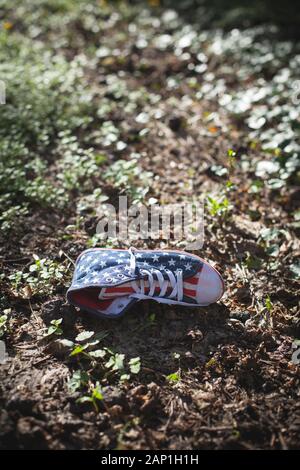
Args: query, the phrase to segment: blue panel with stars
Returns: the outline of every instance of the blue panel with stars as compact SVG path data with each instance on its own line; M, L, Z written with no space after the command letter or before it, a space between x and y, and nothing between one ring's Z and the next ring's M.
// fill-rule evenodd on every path
M72 284L69 290L75 290L90 287L101 287L116 286L143 277L142 270L145 269L151 272L159 270L166 280L168 279L167 270L175 274L182 270L183 280L194 275L202 269L202 263L200 259L186 253L173 251L143 250L135 251L136 264L136 268L133 274L130 267L130 253L126 250L104 249L95 249L87 250L80 255L76 263Z

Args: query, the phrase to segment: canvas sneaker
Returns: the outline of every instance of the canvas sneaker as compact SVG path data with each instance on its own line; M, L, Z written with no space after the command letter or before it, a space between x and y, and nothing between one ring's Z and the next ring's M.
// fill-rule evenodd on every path
M105 317L119 317L137 301L150 299L162 303L180 305L189 307L206 306L220 299L224 291L224 284L221 276L215 268L197 256L182 251L162 250L137 250L132 247L128 250L95 248L84 251L77 259L72 283L67 293L67 298L70 303L86 311Z

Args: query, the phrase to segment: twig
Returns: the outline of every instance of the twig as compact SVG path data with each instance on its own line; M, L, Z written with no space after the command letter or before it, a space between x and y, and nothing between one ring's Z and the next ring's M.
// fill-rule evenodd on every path
M1 256L0 259L3 264L4 263L10 264L19 263L25 262L29 260L31 258L27 257L22 258L8 259L1 259Z
M61 249L61 253L64 254L64 255L75 267L75 263L69 256L69 255L62 250Z

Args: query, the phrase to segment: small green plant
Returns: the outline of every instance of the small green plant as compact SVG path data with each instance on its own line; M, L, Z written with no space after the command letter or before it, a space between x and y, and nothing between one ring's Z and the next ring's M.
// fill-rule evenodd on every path
M270 314L273 309L273 303L272 303L269 295L267 295L265 301L265 306L268 312L269 312Z
M124 362L125 356L124 354L114 353L110 350L107 349L110 355L109 360L105 363L105 367L108 369L110 369L113 371L123 371L124 369Z
M295 262L289 266L289 270L291 274L294 279L299 279L300 277L300 264L299 262Z
M44 179L42 176L38 176L32 181L30 185L25 188L24 193L27 199L34 204L37 203L44 207L54 206L58 207L63 208L67 201L65 190L62 188L57 188L52 184Z
M40 294L52 292L56 285L62 282L67 271L66 265L64 263L45 258L40 259L37 255L33 255L34 263L30 265L28 270L18 271L9 276L13 289L17 290L23 287L29 287L33 295L38 293Z
M151 183L152 173L150 172L143 171L139 165L137 159L128 160L118 160L109 167L104 176L116 187L119 188L129 195L134 201L141 201L145 197L149 190Z
M105 377L111 376L117 378L122 382L130 380L131 374L137 375L141 369L141 362L140 357L131 358L128 362L125 363L125 354L117 353L106 347L96 349L99 343L107 336L108 332L104 331L96 334L92 331L83 331L75 338L75 345L70 350L70 358L77 358L80 362L81 366L88 362L91 381L93 373L97 370L97 375L100 369Z
M75 371L68 382L68 388L71 393L73 393L84 388L88 389L88 393L80 397L77 401L79 403L92 403L96 412L99 412L99 401L103 401L103 395L100 382L98 380L94 386L93 382L94 380L93 375L99 372L99 365L105 373L108 369L109 373L117 374L121 382L128 381L131 375L126 372L125 363L125 354L115 353L107 348L89 351L87 351L91 346L95 346L96 340L92 342L87 342L81 345L77 345L71 352L70 356L72 357L80 355L80 357L89 360L89 371L81 369ZM128 365L129 369L132 374L136 374L140 373L141 363L139 356L128 360ZM78 337L82 342L87 341L94 335L93 332L83 332L75 338L78 342ZM84 363L81 361L81 368Z
M63 156L58 162L58 178L62 183L66 191L80 187L81 192L91 191L91 178L95 175L99 174L99 168L106 162L106 155L95 152L92 147L86 149L81 147L76 137L72 135L69 131L62 131L58 134L61 140L58 146L58 152Z
M75 340L79 342L84 342L91 338L91 337L95 335L94 331L84 331L82 332L76 336Z
M131 359L130 359L128 363L129 364L130 372L134 374L138 374L140 372L141 366L141 362L140 357L136 357Z
M94 347L100 342L96 340L95 341L87 343L83 345L76 345L72 351L70 353L70 357L74 357L80 355L90 360L98 359L102 358L106 355L106 351L104 349L100 349L89 351L88 350L89 348Z
M176 373L172 373L166 376L167 381L171 383L175 384L179 382L181 377L180 378L180 373L178 372L174 372Z
M227 153L230 169L233 169L234 165L235 167L236 159L236 152L232 149L228 149Z
M274 325L273 320L273 312L274 306L271 300L269 295L267 295L264 300L263 302L258 302L259 311L260 315L260 320L259 325L264 328L269 328L273 329Z
M226 217L232 208L231 204L226 196L222 195L221 197L217 198L215 198L211 196L207 196L207 206L209 213L212 217L215 217L226 218Z
M21 221L23 217L27 215L28 214L28 210L26 205L20 206L22 205L16 205L8 209L3 211L0 216L0 227L3 232L7 232L11 230L15 225L16 220ZM0 201L1 203L1 199L3 200L4 199L0 197Z
M89 376L87 372L79 369L75 371L70 379L69 378L68 384L68 388L71 393L75 392L81 388L87 385L89 381Z
M81 397L76 401L79 403L92 403L97 413L99 412L99 402L103 401L103 393L101 388L99 382L96 382L96 384L91 386L90 394L89 395L85 395Z
M84 351L90 346L88 345L76 345L72 350L70 353L70 357L79 356L77 355L82 355L89 359L90 358L89 354Z
M253 255L248 252L246 254L245 263L246 267L251 270L260 270L262 266L262 260L254 255Z
M56 168L49 172L49 163L55 155L58 171L60 167L59 132L72 134L81 124L91 119L85 105L86 95L82 85L80 64L75 61L71 64L60 55L51 54L46 45L41 42L37 43L24 35L21 42L13 29L6 32L1 27L0 42L0 75L5 77L9 86L9 98L1 110L0 149L0 200L2 211L0 222L0 230L7 231L13 229L17 234L17 227L21 226L19 218L29 214L36 204L53 208L65 206L68 202L68 195L64 189L57 186ZM92 160L89 153L84 159ZM64 171L68 172L67 163ZM19 224L14 224L18 220Z
M97 188L92 192L94 193L81 197L77 205L77 211L79 214L86 213L91 213L96 214L99 207L102 203L107 201L109 197L103 194L101 188Z
M61 327L62 322L62 318L58 319L55 319L50 322L50 326L48 327L47 332L43 335L46 337L50 336L55 335L59 336L63 334L63 331Z
M260 180L253 180L249 188L249 192L253 194L260 194L265 186L264 181Z
M228 174L228 169L220 165L212 165L210 169L212 173L216 175L217 176L222 177Z
M141 368L141 361L139 357L132 358L128 362L128 366L125 366L125 355L123 354L115 353L109 349L105 348L109 356L108 361L104 365L105 368L109 370L109 373L116 373L119 377L121 382L130 380L130 375L127 371L129 366L130 373L135 375L139 373Z
M103 236L103 234L99 233L100 234L97 233L88 239L87 243L87 247L89 248L105 246L106 248L113 247L111 248L115 247L118 242L119 241L115 238L104 239Z
M150 325L154 325L156 322L156 314L154 313L150 313L147 319L147 320L149 324Z
M92 331L82 331L75 339L76 343L77 343L70 353L71 357L79 356L83 356L87 359L92 360L103 358L106 354L105 349L100 349L96 350L94 349L108 334L107 330L96 334Z
M261 231L259 237L259 242L265 250L267 255L274 258L277 258L282 243L285 239L288 240L289 236L288 231L274 227L272 228L266 228Z
M205 365L205 367L209 369L212 368L216 367L217 365L217 360L213 357L210 359L209 359Z
M118 141L120 132L119 131L112 121L105 121L102 125L102 126L99 133L99 138L101 138L102 144L105 146L109 146L117 142Z

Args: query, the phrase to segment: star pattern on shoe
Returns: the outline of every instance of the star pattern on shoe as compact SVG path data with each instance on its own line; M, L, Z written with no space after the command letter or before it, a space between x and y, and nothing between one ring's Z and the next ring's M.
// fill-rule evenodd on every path
M98 314L101 306L100 292L104 291L111 292L112 299L115 292L119 290L124 308L117 310L113 307L105 316L119 316L126 307L138 300L135 296L136 290L130 291L134 294L124 297L124 286L134 286L138 291L138 299L149 296L155 300L167 303L171 301L184 305L195 305L198 292L198 281L203 268L209 269L214 276L218 276L219 282L216 293L212 295L212 301L216 301L222 295L223 289L219 274L209 264L202 261L199 257L178 251L164 250L140 250L102 249L92 248L81 254L77 259L72 284L67 293L68 300L76 306ZM208 286L205 280L203 285ZM208 305L210 302L199 305ZM98 304L96 299L99 294ZM194 292L194 299L191 293Z

